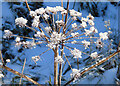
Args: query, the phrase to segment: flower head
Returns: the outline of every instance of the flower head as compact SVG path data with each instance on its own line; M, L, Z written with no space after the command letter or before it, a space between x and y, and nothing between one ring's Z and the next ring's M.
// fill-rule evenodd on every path
M15 19L15 24L20 26L21 27L25 26L28 20L27 20L22 17L18 18Z
M75 50L71 50L71 52L74 56L74 58L82 58L81 53L82 55L81 51L75 48L73 49Z
M97 52L94 52L93 54L92 52L90 56L94 59L96 59L98 56Z
M101 33L103 32L99 33L100 39L107 40L108 38L108 33L107 32Z
M86 50L90 44L90 42L85 40L81 42L84 44Z
M4 34L5 33L3 37L4 38L12 38L10 37L14 34L9 30L4 30Z

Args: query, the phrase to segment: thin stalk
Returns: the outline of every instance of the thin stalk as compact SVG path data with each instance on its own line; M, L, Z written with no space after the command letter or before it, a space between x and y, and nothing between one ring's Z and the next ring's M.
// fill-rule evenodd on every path
M25 58L23 66L22 73L22 75L25 67L26 62L26 58ZM19 86L20 86L22 80L22 76L20 79Z
M58 62L55 62L56 57L57 59L58 53L58 47L57 44L54 52L54 84L57 85L58 85Z

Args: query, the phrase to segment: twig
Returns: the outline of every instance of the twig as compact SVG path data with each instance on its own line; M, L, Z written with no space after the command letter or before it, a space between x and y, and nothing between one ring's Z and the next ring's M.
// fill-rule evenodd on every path
M30 9L28 4L27 1L28 0L25 0L26 4L27 7L30 12L32 10Z
M36 85L41 86L43 85L41 85L32 79L16 71L6 66L0 65L1 68L5 68L4 69L9 71L19 76L24 78L29 81L35 84Z
M4 61L2 57L2 51L0 49L0 55L2 63L3 65L4 63Z
M98 66L103 63L110 59L111 58L119 53L120 53L120 50L116 52L104 59L94 65L93 65L87 69L80 73L80 76L87 72L88 71L96 67L97 66ZM71 83L74 79L74 78L76 75L71 79L71 80L67 82L64 86L66 86Z
M23 66L22 73L22 75L25 67L26 59L26 58L25 58ZM19 86L21 84L22 76L20 79Z

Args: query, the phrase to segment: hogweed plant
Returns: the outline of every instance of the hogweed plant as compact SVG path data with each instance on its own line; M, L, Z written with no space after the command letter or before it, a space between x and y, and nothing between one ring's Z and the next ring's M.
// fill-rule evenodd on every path
M104 58L101 60L100 60L98 64L94 65L89 68L82 71L79 69L72 68L72 67L66 55L65 49L69 50L74 59L77 59L78 62L81 58L85 58L81 56L84 54L92 58L92 59L96 59L101 56L97 51L93 52L90 53L90 54L83 52L83 49L77 49L79 48L75 46L75 44L79 44L83 46L84 46L85 50L90 48L91 46L95 46L98 48L96 49L103 48L104 48L105 44L104 43L105 40L109 40L109 37L112 32L110 30L110 23L109 21L105 21L105 26L108 31L104 32L99 32L95 26L95 18L90 14L86 17L82 17L82 13L75 11L74 9L68 10L68 6L66 11L62 6L51 7L47 6L46 8L41 8L34 10L36 11L31 11L28 5L27 5L29 9L29 15L33 18L32 22L31 27L27 25L28 20L21 17L15 19L15 24L22 28L25 27L34 31L34 35L31 39L31 37L19 36L14 34L9 30L4 30L4 36L2 37L7 38L16 37L15 42L16 42L15 47L17 47L30 48L28 49L34 48L38 45L42 44L43 42L48 48L48 50L44 51L39 55L37 55L30 58L33 60L36 64L38 60L40 60L41 55L45 53L50 50L53 50L54 54L54 84L61 84L62 70L62 66L64 62L64 58L66 58L67 61L72 71L72 72L70 75L72 79L67 83L71 83L69 82L74 81L78 80L81 77L83 73L99 65L107 60L108 60L108 58ZM24 41L20 39L23 38L29 39L32 41ZM76 19L80 21L80 23L76 23ZM74 47L68 46L70 45L74 45ZM41 23L41 21L44 21L44 24ZM59 73L58 70L58 63L59 65ZM68 14L70 15L68 18ZM116 55L116 54L117 53L113 54Z

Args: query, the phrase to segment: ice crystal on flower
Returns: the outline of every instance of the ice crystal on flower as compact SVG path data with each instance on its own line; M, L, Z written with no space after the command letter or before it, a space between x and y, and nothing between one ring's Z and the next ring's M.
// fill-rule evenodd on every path
M92 52L90 56L94 59L96 59L98 56L97 52L94 52L93 54Z
M65 9L64 8L60 6L56 6L57 11L64 11Z
M28 20L27 20L22 17L18 18L15 19L15 24L20 26L21 27L25 26Z
M86 50L90 44L90 42L85 40L81 42L84 44Z
M64 63L64 60L60 57L62 56L59 56L55 57L55 62L62 63Z
M82 13L78 12L73 9L71 10L70 11L70 15L72 16L81 17L82 15Z
M82 16L81 21L84 22L82 21L87 22L88 20L88 18L83 18Z
M91 34L93 32L90 30L84 29L85 31L85 35L87 36Z
M37 16L37 13L34 11L30 11L30 16L33 17Z
M15 41L18 42L20 42L20 37L16 37Z
M81 26L84 28L88 27L87 26L87 23L83 21L82 22Z
M5 33L3 37L4 38L12 38L10 37L14 34L9 30L4 30L4 34Z
M73 28L77 29L77 25L78 24L74 23L72 24L72 28Z
M98 33L98 31L93 25L91 28L90 26L90 31L95 32L93 33Z
M33 55L32 60L36 62L39 60L40 60L40 56L34 56Z
M107 32L101 33L103 32L99 33L100 39L107 40L108 38L108 33Z
M35 20L33 20L32 27L38 27L40 23L41 22L39 22Z
M71 54L75 57L73 58L82 58L81 54L82 56L82 52L79 50L75 48L73 49L75 50L71 50Z
M40 37L40 38L44 36L45 35L44 32L42 32L38 31L34 36L36 37Z
M45 9L44 8L40 8L35 10L36 13L41 15L45 13Z

